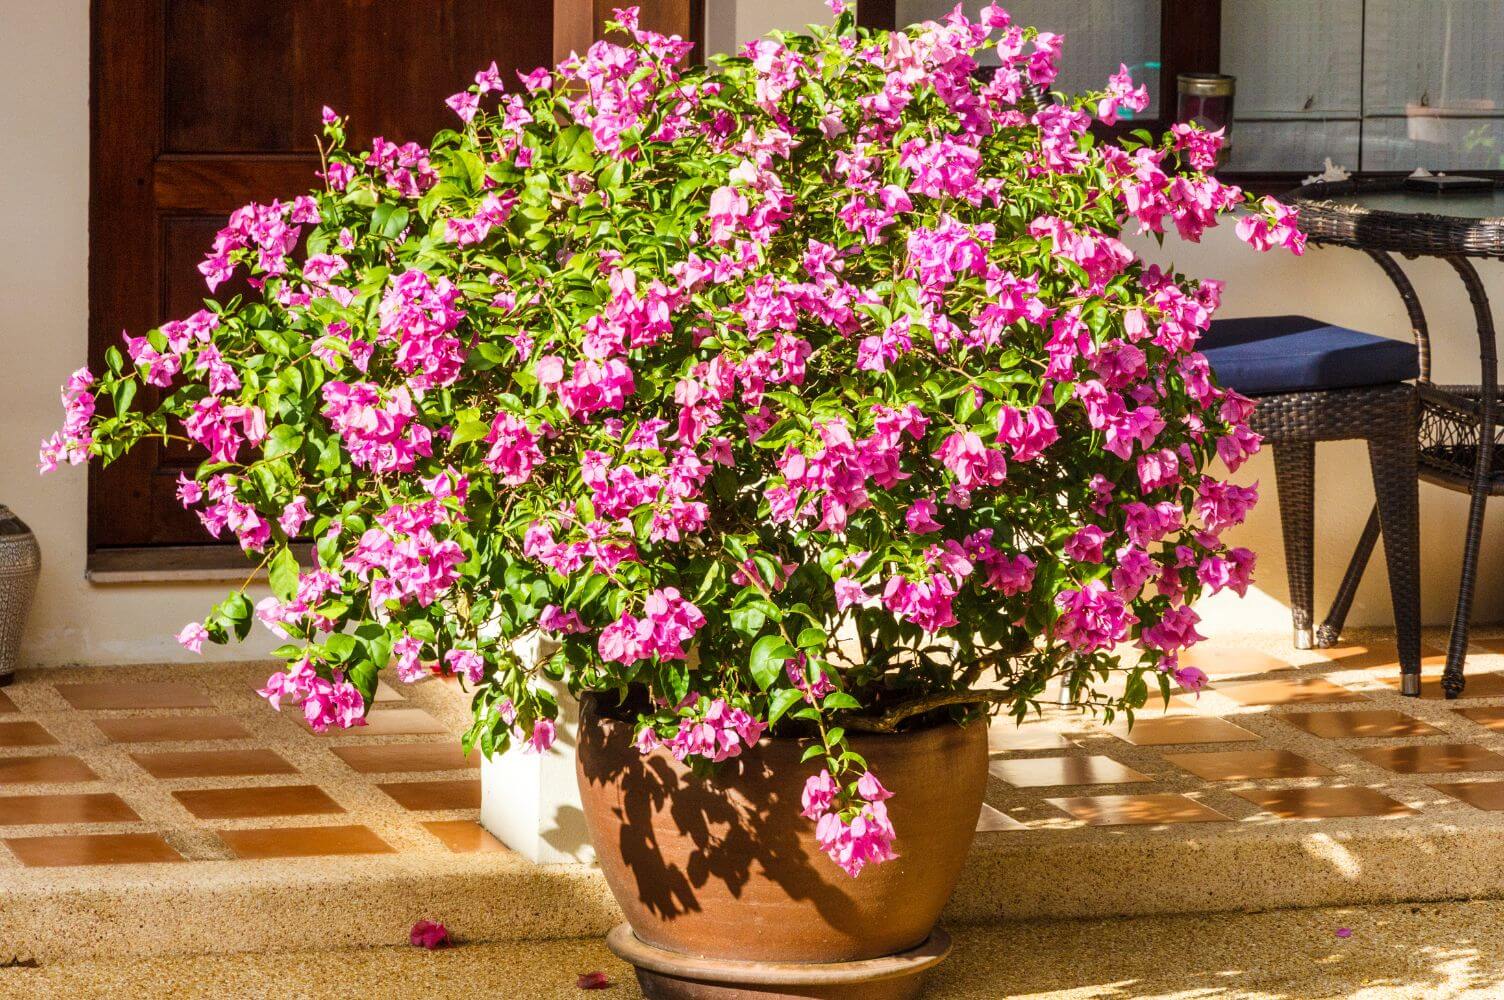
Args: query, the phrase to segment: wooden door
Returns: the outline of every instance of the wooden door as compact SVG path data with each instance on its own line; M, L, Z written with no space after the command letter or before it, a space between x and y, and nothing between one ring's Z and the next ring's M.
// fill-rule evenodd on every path
M442 99L472 83L474 73L495 60L505 80L589 45L610 10L591 0L93 0L91 22L90 365L98 371L106 346L198 309L207 292L196 268L228 214L247 202L290 197L314 185L321 107L327 104L351 119L351 148L368 147L372 136L419 141L454 122ZM92 567L96 552L152 546L204 545L213 541L174 498L176 475L199 460L187 449L146 444L108 469L91 469L88 533ZM643 5L644 24L697 39L700 0L651 0Z

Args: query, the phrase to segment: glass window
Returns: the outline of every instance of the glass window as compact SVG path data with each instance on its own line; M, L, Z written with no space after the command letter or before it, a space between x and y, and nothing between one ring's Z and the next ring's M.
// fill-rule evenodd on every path
M1504 169L1504 63L1497 54L1504 42L1504 3L1492 0L1239 0L1222 4L1222 69L1238 78L1236 140L1230 170L1318 171L1326 157L1351 170Z

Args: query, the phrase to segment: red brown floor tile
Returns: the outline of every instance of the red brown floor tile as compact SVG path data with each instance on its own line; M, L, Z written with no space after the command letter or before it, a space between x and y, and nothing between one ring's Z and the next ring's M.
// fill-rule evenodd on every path
M7 714L14 714L19 712L19 709L4 691L0 691L0 715Z
M1356 669L1391 670L1397 675L1400 669L1397 646L1393 643L1378 642L1370 644L1349 644L1318 650L1320 654L1328 659L1339 669L1347 670ZM1444 652L1433 647L1422 645L1422 665L1426 667L1439 667L1445 663Z
M19 825L124 822L136 821L140 816L114 793L69 793L60 794L0 796L0 826Z
M990 765L992 775L1016 787L1045 787L1073 785L1134 783L1151 781L1149 777L1108 757L1102 756L1080 756L993 760Z
M1481 810L1492 811L1504 810L1504 781L1482 781L1475 782L1436 783L1432 787Z
M1009 832L1027 829L1026 825L989 805L983 804L975 832L981 833L998 832Z
M1350 751L1356 756L1378 766L1397 773L1417 774L1496 771L1504 771L1504 757L1475 744L1451 743L1412 746L1378 747L1355 749Z
M1409 715L1394 710L1374 709L1367 710L1296 713L1281 714L1278 718L1308 733L1327 739L1419 736L1439 734L1443 731Z
M80 759L71 755L52 755L46 756L0 757L0 784L84 782L98 780L98 776Z
M1375 790L1362 787L1312 787L1288 789L1254 789L1236 790L1234 794L1281 818L1288 819L1316 819L1410 815L1415 810Z
M53 687L77 710L117 710L203 708L213 707L213 703L207 694L195 685L185 683L163 682L154 683L105 681L90 683L58 684Z
M178 862L186 860L158 835L146 833L70 835L14 838L5 839L5 844L21 864L27 867L47 867Z
M300 815L338 814L346 811L321 789L311 785L256 787L174 791L173 796L197 818L206 820L245 819Z
M479 853L500 852L508 850L503 844L476 822L472 820L427 821L422 824L427 830L440 840L454 853Z
M156 779L167 779L268 775L296 773L296 769L279 755L269 749L251 749L134 753L129 756Z
M1092 826L1143 825L1202 822L1226 822L1229 817L1189 797L1173 793L1155 793L1138 795L1117 795L1053 798L1045 800L1078 820Z
M1042 724L1030 723L1019 726L1010 719L1000 719L990 726L988 732L990 753L1023 750L1069 749L1073 746L1072 742L1058 732Z
M19 721L15 722L0 722L0 748L20 748L57 745L58 741L38 723L29 721Z
M450 734L448 730L422 709L406 708L402 709L374 709L366 716L366 725L343 729L331 729L322 735L339 736L385 736ZM299 721L307 728L306 720Z
M1467 673L1465 687L1461 697L1465 699L1478 698L1493 698L1504 697L1504 674L1492 671ZM1446 697L1441 684L1441 674L1422 675L1420 697L1427 700L1441 700ZM1383 683L1394 689L1398 690L1401 684L1401 677L1397 673L1383 678Z
M404 808L411 811L430 811L472 809L479 809L481 804L481 784L479 780L455 780L451 781L423 781L378 784L379 788Z
M1479 706L1475 707L1454 709L1452 711L1486 728L1496 731L1504 731L1504 706Z
M221 715L127 717L94 720L94 724L114 743L136 743L199 741L251 738L252 733L232 717Z
M1267 676L1258 680L1222 684L1216 689L1223 695L1245 706L1333 703L1368 701L1365 695L1348 689L1320 677L1293 674L1288 676Z
M1110 733L1134 745L1149 746L1243 742L1257 740L1257 735L1225 719L1210 717L1178 716L1145 717L1140 715L1135 720L1131 729L1125 724L1119 723L1107 728Z
M471 768L479 768L480 753L465 754L456 740L444 742L331 747L332 751L354 770L367 774L390 773L410 773Z
M1280 749L1257 749L1200 753L1165 754L1164 760L1207 781L1254 780L1327 776L1333 773L1330 769L1292 752Z
M218 834L237 857L246 860L281 858L394 853L394 849L363 824L342 826L330 826L241 830L219 830Z
M1290 668L1290 662L1256 650L1213 643L1202 643L1183 653L1180 661L1182 666L1194 666L1212 677L1223 677L1261 674Z

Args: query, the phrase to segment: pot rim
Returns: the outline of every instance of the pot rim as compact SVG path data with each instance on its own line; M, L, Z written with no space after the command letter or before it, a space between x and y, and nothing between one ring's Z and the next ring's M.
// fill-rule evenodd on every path
M933 735L945 730L964 731L981 721L985 729L990 720L985 714L969 721L961 723L946 719L912 729L896 732L886 732L856 729L847 729L848 740L861 742L870 739L892 740ZM598 711L598 703L604 692L588 690L581 693L578 699L581 708L580 727L595 726L603 729L630 728L631 723L602 714ZM778 744L795 744L808 741L808 737L777 736L766 732L760 739L759 744L765 740Z

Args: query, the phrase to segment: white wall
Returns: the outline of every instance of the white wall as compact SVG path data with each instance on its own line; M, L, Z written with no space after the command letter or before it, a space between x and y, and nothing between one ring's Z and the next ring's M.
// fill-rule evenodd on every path
M197 618L225 589L220 586L89 585L84 574L85 477L80 469L62 470L45 479L35 476L36 443L60 421L56 387L86 356L88 0L6 0L0 20L0 148L8 149L0 202L8 236L0 245L0 497L30 523L44 547L44 574L22 654L29 663L122 663L186 658L170 637L187 621ZM1226 315L1298 310L1391 336L1408 335L1399 300L1373 265L1354 253L1316 250L1300 261L1279 255L1257 257L1221 230L1199 247L1173 244L1149 256L1173 260L1188 271L1227 279ZM1328 600L1373 498L1360 445L1324 445L1319 458L1318 599ZM1214 622L1240 627L1284 627L1286 595L1271 466L1267 456L1254 460L1240 478L1261 480L1268 498L1237 539L1261 553L1262 596L1231 606L1219 602L1208 612ZM1426 617L1444 621L1455 586L1464 505L1458 496L1422 486ZM1451 274L1441 264L1407 264L1424 294L1436 298L1437 380L1473 378L1470 320ZM776 23L792 28L828 16L821 0L711 0L712 39L746 40ZM1504 590L1487 582L1498 577L1501 530L1494 526L1485 547L1479 614L1496 620L1504 608ZM1353 623L1386 622L1389 616L1382 564L1376 563L1354 607ZM1494 298L1504 302L1504 267L1485 267ZM257 646L215 650L226 658L266 649L271 640L257 636Z

